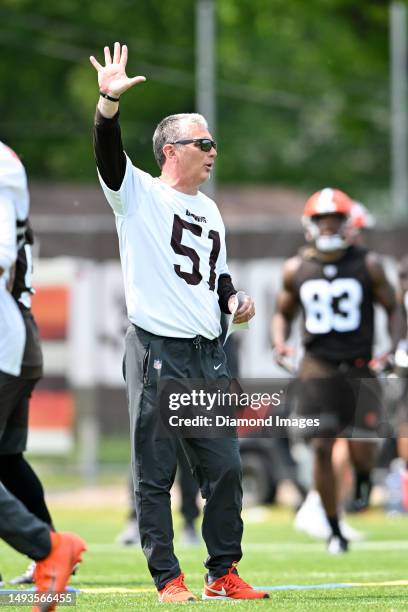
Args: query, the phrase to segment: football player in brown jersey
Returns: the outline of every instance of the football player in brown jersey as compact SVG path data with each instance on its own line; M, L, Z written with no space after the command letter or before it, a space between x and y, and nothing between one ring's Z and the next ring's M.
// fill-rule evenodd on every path
M297 411L300 416L319 418L319 428L308 431L315 453L314 484L321 498L331 531L327 549L333 554L347 551L348 543L339 524L335 477L333 469L332 452L335 439L340 436L349 437L348 441L351 460L360 471L370 471L375 455L376 444L353 440L350 436L374 440L381 435L381 395L379 385L369 366L372 355L374 328L374 303L381 304L387 313L390 334L394 337L395 315L395 302L394 291L387 279L379 255L351 243L349 227L352 200L341 190L326 188L311 196L306 203L302 219L308 244L300 253L284 262L283 285L272 322L272 335L278 361L286 358L294 351L287 343L293 321L301 309L304 321L303 342L305 353L299 370L299 383L301 390L297 398Z

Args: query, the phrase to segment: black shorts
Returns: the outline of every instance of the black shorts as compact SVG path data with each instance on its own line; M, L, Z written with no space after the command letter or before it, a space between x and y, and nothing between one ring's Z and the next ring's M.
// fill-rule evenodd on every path
M384 436L382 396L381 388L377 379L367 365L360 367L345 363L338 364L326 361L306 353L302 362L296 387L295 416L302 418L319 419L319 426L304 429L307 437L325 437L375 438Z
M21 377L28 378L40 378L43 374L43 358L39 334L38 328L30 310L20 308L24 321L26 332L26 341L21 370Z
M0 454L16 454L25 451L27 442L28 430L28 415L29 399L38 379L17 377L0 372Z

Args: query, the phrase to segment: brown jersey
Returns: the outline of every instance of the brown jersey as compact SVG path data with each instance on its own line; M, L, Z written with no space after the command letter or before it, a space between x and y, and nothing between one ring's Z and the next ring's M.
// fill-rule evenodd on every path
M294 287L303 311L304 321L304 345L307 351L318 357L334 362L362 360L367 361L371 358L374 332L374 315L372 281L369 274L366 263L367 250L359 247L350 246L341 258L331 263L320 261L312 249L305 249L301 254L301 264L294 277Z

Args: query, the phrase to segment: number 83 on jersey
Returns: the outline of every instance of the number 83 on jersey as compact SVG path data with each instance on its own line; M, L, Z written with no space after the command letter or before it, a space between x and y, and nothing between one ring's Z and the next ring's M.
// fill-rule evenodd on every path
M300 296L305 314L305 326L307 331L312 334L324 334L332 332L352 332L359 328L361 320L361 305L363 297L363 291L360 282L353 278L338 278L331 281L324 279L315 279L304 282L300 288Z

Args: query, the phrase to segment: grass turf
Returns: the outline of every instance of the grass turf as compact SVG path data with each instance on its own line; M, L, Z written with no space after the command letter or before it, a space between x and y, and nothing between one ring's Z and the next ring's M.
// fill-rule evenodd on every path
M75 610L80 611L105 610L149 610L157 607L161 610L187 609L190 605L222 610L236 604L243 610L266 608L274 610L358 610L374 609L383 611L408 610L408 586L382 586L378 583L408 579L406 569L408 517L390 518L375 512L351 520L353 526L367 533L367 541L353 546L350 554L334 557L327 555L323 542L316 541L294 531L292 525L292 515L288 510L276 509L247 513L243 546L244 556L239 567L242 578L256 586L303 585L317 585L327 583L373 583L369 585L349 588L329 589L271 591L269 600L250 602L199 602L194 604L170 605L159 604L141 551L134 548L126 548L114 543L115 537L122 528L124 513L122 509L98 508L64 509L57 506L52 512L59 529L76 531L87 540L89 549L77 576L72 578L71 585L80 589L140 589L139 592L79 593ZM205 548L189 548L178 545L179 519L175 516L176 550L189 587L197 596L201 594ZM25 570L27 560L0 542L0 570L5 580ZM17 609L6 606L1 609Z

